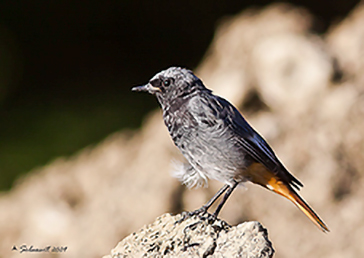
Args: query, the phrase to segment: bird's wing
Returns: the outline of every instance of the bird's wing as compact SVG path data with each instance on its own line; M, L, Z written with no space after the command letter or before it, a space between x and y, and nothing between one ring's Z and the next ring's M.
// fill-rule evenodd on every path
M298 189L303 186L301 182L288 172L281 162L279 161L274 152L268 144L247 122L236 108L223 98L217 97L216 96L216 100L221 108L220 114L220 118L225 120L225 122L232 130L237 137L237 141L241 144L250 156L258 162L264 165L268 169L280 178Z

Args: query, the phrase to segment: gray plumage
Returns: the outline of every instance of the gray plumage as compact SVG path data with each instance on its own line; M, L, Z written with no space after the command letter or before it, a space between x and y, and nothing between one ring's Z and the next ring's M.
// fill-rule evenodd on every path
M261 162L270 170L278 174L289 184L295 187L303 185L289 173L278 160L272 150L265 141L246 121L233 105L226 100L213 94L211 90L207 89L199 78L194 75L192 71L177 67L172 67L155 75L147 85L149 93L155 94L162 108L164 121L175 144L180 150L190 165L174 174L184 183L190 187L206 184L208 178L213 179L232 185L233 181L242 182L249 180L249 176L245 173L248 167L254 162Z
M210 201L197 210L188 214L205 214L214 202L225 192L226 192L211 218L216 218L224 204L235 188L240 184L247 181L260 185L285 197L291 201L314 223L324 232L328 232L329 228L325 224L297 192L303 185L293 176L287 170L278 159L268 144L247 122L235 107L226 100L215 95L203 85L202 81L189 70L177 67L172 67L155 75L146 85L132 88L136 91L146 91L156 96L163 110L163 119L174 142L190 164L182 166L175 175L185 184L189 187L207 184L207 179L214 179L222 182L226 185L220 189Z

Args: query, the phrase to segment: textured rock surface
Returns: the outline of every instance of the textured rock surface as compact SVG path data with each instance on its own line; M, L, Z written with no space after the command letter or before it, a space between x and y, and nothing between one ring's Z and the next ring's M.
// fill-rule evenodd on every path
M267 235L267 232L259 222L246 222L233 227L229 226L225 221L217 220L210 224L206 219L202 220L195 216L187 219L182 222L176 223L183 217L180 215L172 216L168 214L164 214L153 223L144 227L140 230L131 234L123 240L111 251L111 255L103 257L107 258L136 257L239 257L244 258L273 257L274 251Z

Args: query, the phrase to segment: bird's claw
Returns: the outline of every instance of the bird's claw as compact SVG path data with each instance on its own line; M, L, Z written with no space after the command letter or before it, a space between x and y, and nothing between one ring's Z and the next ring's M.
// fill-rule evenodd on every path
M206 217L204 216L207 212L208 216L207 217L211 216L211 214L208 214L206 208L202 207L198 209L193 211L187 212L189 211L185 211L181 213L182 216L183 217L174 223L179 224L184 221L188 218L190 218L194 216L198 216L201 219L206 219Z
M215 213L213 214L208 213L207 217L206 218L209 224L212 224L216 221L217 217Z
M207 212L207 209L204 207L202 207L198 209L193 211L189 212L188 213L190 217L195 216L196 216L196 215L200 217L204 216Z

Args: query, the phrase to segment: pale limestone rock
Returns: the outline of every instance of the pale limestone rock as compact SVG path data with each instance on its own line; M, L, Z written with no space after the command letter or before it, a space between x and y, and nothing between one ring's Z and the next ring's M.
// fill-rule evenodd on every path
M103 258L144 257L229 257L254 258L273 257L274 251L271 243L268 238L266 228L265 230L259 222L245 222L234 227L230 226L225 222L218 219L211 224L205 219L202 220L196 216L188 218L180 223L177 222L183 217L180 215L172 216L169 214L165 214L156 219L153 223L145 226L138 231L131 234L124 239L111 251L111 255L106 256Z

